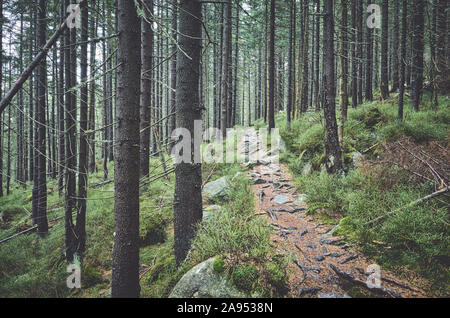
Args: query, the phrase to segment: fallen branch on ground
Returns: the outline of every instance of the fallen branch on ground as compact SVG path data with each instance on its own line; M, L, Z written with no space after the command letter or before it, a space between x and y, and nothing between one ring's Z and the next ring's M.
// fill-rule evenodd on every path
M388 216L392 215L401 210L421 203L431 199L445 193L449 191L449 187L448 186L444 188L431 194L419 199L412 202L408 204L393 211L391 211L370 221L365 224L367 225L372 224L378 221L383 219Z

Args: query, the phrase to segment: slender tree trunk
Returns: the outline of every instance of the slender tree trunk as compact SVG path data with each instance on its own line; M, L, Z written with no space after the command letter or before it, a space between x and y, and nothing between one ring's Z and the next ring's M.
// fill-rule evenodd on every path
M95 74L94 74L96 67L96 42L92 41L90 45L90 79L91 77L90 87L89 110L88 125L90 133L88 138L89 162L89 173L94 173L97 171L96 162L96 146L95 141L96 133L95 135L96 119L96 82L94 78ZM92 39L96 38L97 34L97 15L91 19L91 24L90 35ZM95 0L92 5L92 9L96 9L95 4Z
M144 177L148 176L149 172L150 146L150 136L152 132L151 123L151 101L153 66L153 47L154 35L150 21L153 21L153 0L145 0L144 5L145 19L141 18L141 48L142 70L140 104L140 129L141 133L140 140L140 176Z
M194 121L201 119L201 111L198 91L199 85L202 22L202 5L200 0L180 0L179 37L178 42L181 48L187 55L178 50L177 61L177 91L176 95L177 109L177 128L185 128L190 132L192 139L194 135ZM174 240L175 258L178 265L183 262L191 246L191 242L195 234L195 228L202 218L202 202L201 187L202 183L201 164L196 162L200 152L199 145L194 146L192 141L189 156L190 162L177 163L175 170L176 177L174 203ZM226 125L226 121L222 121L222 125ZM223 58L226 65L227 59ZM226 104L222 103L225 108L226 112ZM227 71L222 73L226 75Z
M294 69L293 54L294 46L293 39L294 31L293 33L294 23L295 7L295 0L290 0L290 21L289 28L290 26L289 33L289 44L288 67L288 86L287 107L286 111L287 119L287 130L290 130L291 120L291 111L293 104L293 94L294 80L293 76L295 72L294 73L293 67Z
M303 51L302 56L302 69L301 90L301 98L300 109L302 113L307 111L308 105L308 94L309 90L308 86L309 70L309 5L308 1L304 1L303 11L304 17L303 21L304 27L303 43L302 47Z
M413 49L412 70L412 81L411 98L413 109L418 112L423 86L424 55L424 8L426 4L424 0L417 0L413 2L413 16L414 24L412 44Z
M268 119L269 127L268 125L269 130L275 128L274 108L274 104L275 74L275 0L270 0L270 20L269 53L269 76L268 99L269 97L268 106Z
M88 39L88 12L87 3L81 7L81 43L80 66L80 72L82 85L80 92L80 131L79 154L78 183L78 207L76 219L77 248L76 253L82 261L84 255L86 242L86 203L87 193L88 171L88 137L86 133L88 126L88 86L87 82L88 58L87 54L88 47L87 43Z
M226 137L226 129L228 126L228 109L229 83L229 52L230 54L229 45L231 42L231 17L232 7L231 0L227 0L224 4L223 33L223 39L222 62L222 68L221 97L221 132L223 137Z
M171 81L170 85L171 89L170 96L170 112L173 113L176 111L176 82L177 52L177 43L176 45L177 37L177 30L178 8L178 0L172 0L173 11L172 22L172 40L173 42L171 50L173 55L171 59L171 71L170 69L171 75ZM176 128L176 116L175 114L170 117L170 125L169 134L171 135L173 130ZM171 144L170 149L170 153L173 146ZM216 80L216 76L214 74L214 81ZM216 110L214 106L214 115ZM216 95L214 92L214 99ZM214 42L214 47L216 45ZM214 68L214 72L216 71Z
M112 297L139 297L140 292L139 279L139 168L139 147L135 147L140 143L139 125L141 61L140 28L136 27L141 24L133 1L123 0L118 0L118 30L119 34L117 84L116 115L115 121L117 121L116 130L114 177L115 192L114 209L114 241L112 267Z
M354 108L356 108L358 103L357 102L358 95L357 92L358 88L357 83L357 29L357 0L351 0L352 2L351 12L352 18L352 39L351 50L352 60L351 58L352 63L351 72L352 72L351 77L352 77L351 82L352 106Z
M389 18L388 20L389 4L389 0L383 0L382 7L382 28L381 51L381 81L380 83L381 97L383 101L387 100L389 98L388 67L388 26Z
M59 70L59 84L58 107L58 128L59 132L58 167L58 188L59 196L63 196L64 185L65 163L65 140L66 136L65 131L65 108L64 77L66 64L65 60L66 56L66 49L63 47L68 44L66 41L67 36L65 36L60 39L60 48L59 53L60 57ZM65 6L61 4L61 8L60 12L61 18L60 22L62 23L64 19L65 15Z
M394 25L393 29L392 50L393 51L392 58L392 68L393 70L392 75L393 79L392 90L394 92L398 91L399 87L399 57L398 59L399 53L399 18L400 14L399 7L399 0L394 0Z
M45 57L41 61L38 67L38 109L37 119L38 119L38 183L38 202L37 225L37 233L40 235L44 235L48 232L47 213L47 191L46 174L47 170L46 159L46 107L47 71L47 65ZM38 27L38 48L41 49L46 43L46 0L39 0Z
M66 169L65 210L65 234L66 258L68 262L72 262L76 251L76 240L74 224L72 215L76 206L76 175L75 177L76 163L75 159L76 157L76 110L75 99L71 90L74 84L72 73L74 71L75 55L71 52L75 50L74 42L75 38L72 34L76 31L73 29L67 29L65 37L65 81L66 85L65 89L66 93L65 97L66 123L66 158L65 165ZM69 1L66 0L65 8L69 5Z
M442 94L448 94L450 91L450 72L449 70L450 66L447 61L448 49L446 45L448 46L448 11L449 5L448 1L444 0L437 0L437 23L436 30L437 28L436 49L436 79L437 91Z
M320 0L317 0L316 3L316 31L315 29L316 34L316 38L315 40L316 44L315 51L316 49L315 56L316 59L315 64L315 100L316 106L315 108L316 112L320 111L320 76L320 24L320 20L321 18L319 12L320 14Z
M325 60L324 69L324 86L326 97L324 107L325 129L325 141L326 163L326 168L328 173L335 173L342 170L342 155L338 137L338 130L335 112L335 77L334 40L334 0L327 0L324 5L324 12L323 16L324 22L323 38L324 42L324 56Z
M402 0L402 25L401 46L400 65L400 69L399 90L398 113L398 120L401 121L403 120L404 96L406 78L406 63L405 58L406 60L407 32L407 28L408 24L407 20L408 10L408 0Z
M367 101L372 101L373 99L372 80L373 82L373 29L368 26L366 28L366 60L365 65L366 69L365 74L365 97ZM368 3L370 3L370 0L367 0Z
M344 125L347 118L348 100L348 56L347 19L348 21L347 14L348 9L347 4L347 0L341 0L341 25L340 29L341 37L341 50L340 54L341 64L341 74L340 101L340 119L339 136L339 140L343 140L344 129Z

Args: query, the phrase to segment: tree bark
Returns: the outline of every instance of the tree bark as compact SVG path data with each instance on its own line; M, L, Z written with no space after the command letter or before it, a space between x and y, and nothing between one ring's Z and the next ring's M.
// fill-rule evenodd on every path
M177 114L177 128L186 128L190 133L192 139L194 135L194 120L201 120L201 108L198 94L200 65L202 16L202 5L200 0L180 0L179 37L178 43L187 56L182 51L178 50L177 61L177 87L176 100L178 109ZM199 145L195 145L191 140L190 162L176 163L175 173L176 177L174 203L174 240L175 258L178 265L183 262L191 246L195 233L195 228L202 218L202 201L201 188L202 184L201 163L195 163L194 158L198 158L200 152ZM226 125L226 121L222 121L222 125ZM224 59L224 64L228 60Z
M411 99L413 108L415 111L419 111L419 107L423 86L424 55L424 8L426 4L424 0L415 0L413 3L413 17L414 25L412 43L413 50L412 67Z
M145 13L145 19L141 18L141 49L142 71L140 86L140 129L141 133L140 138L140 177L147 177L149 173L150 147L150 136L152 132L151 126L151 97L152 87L154 36L151 23L153 20L153 0L145 0L143 8Z
M381 51L381 80L380 85L381 97L383 101L387 100L389 98L388 67L388 25L388 19L389 5L388 0L383 0L382 7L382 28Z
M268 70L269 75L268 96L268 121L269 125L268 126L270 132L275 126L274 110L274 106L275 74L275 0L270 0L270 19L269 52L269 72Z
M338 130L335 111L335 69L334 46L334 0L327 0L324 5L324 12L323 16L324 22L323 36L324 44L324 56L325 60L324 69L324 87L326 96L324 106L325 130L325 140L326 168L328 173L335 173L342 170L341 148L340 147L338 137Z
M116 128L114 185L115 185L114 216L114 241L112 267L112 297L139 297L140 292L139 279L139 168L139 146L140 141L139 126L141 58L140 33L140 21L133 1L118 0L118 30L119 34L118 49L117 93L116 106Z

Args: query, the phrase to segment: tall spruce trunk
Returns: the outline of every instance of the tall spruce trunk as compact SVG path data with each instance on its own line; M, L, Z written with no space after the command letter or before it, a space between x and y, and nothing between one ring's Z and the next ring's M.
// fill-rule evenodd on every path
M341 48L340 57L341 75L340 100L340 117L339 136L339 140L343 141L344 127L345 121L347 120L348 98L348 46L347 27L348 13L347 0L341 0L341 25L340 29L341 39Z
M140 177L147 177L149 173L150 147L150 137L152 132L151 123L151 101L153 66L153 60L154 36L151 24L149 21L153 21L153 0L146 0L144 3L144 7L145 19L141 17L141 44L142 76L140 83L141 87L140 98L140 129L141 133L140 138Z
M139 133L141 56L140 35L140 22L134 2L127 0L118 0L118 28L119 36L117 58L118 56L117 86L116 109L115 153L114 180L115 191L114 208L114 239L112 269L112 297L139 297L140 292L139 277L139 150L140 137Z
M268 108L267 112L268 122L268 126L269 130L275 128L274 107L275 98L274 94L275 88L275 0L270 0L270 16L269 45L269 49L268 68L269 66L268 75L269 79L268 88Z
M81 7L81 41L80 64L80 72L82 85L80 91L80 132L79 151L78 186L78 191L77 200L78 206L76 220L77 248L76 253L82 261L84 255L86 242L86 203L87 193L88 171L88 136L86 132L88 128L88 86L87 81L88 59L88 47L87 43L88 39L88 15L87 2Z
M342 155L338 137L338 130L335 111L335 68L334 45L334 0L327 0L324 4L324 11L323 15L324 25L323 31L324 51L324 87L326 96L324 106L325 130L325 142L326 168L328 173L335 173L342 170Z
M381 76L380 85L381 97L383 101L387 100L389 97L388 68L388 36L389 32L388 28L389 28L388 24L389 20L388 18L389 6L389 0L383 0L382 7L382 15L381 20L382 18L381 53Z
M406 78L406 63L405 58L406 60L407 40L407 31L408 24L407 20L408 10L408 0L402 0L402 23L401 46L400 64L399 83L399 92L398 111L398 115L397 117L399 121L403 121L404 97L405 86Z
M200 151L199 144L196 149L193 142L194 134L194 120L201 120L201 107L199 97L199 87L202 23L202 5L200 0L180 0L179 35L178 41L180 48L177 57L177 90L176 94L177 112L177 128L187 129L191 135L191 148L189 156L190 162L177 163L175 169L176 176L174 202L174 244L176 264L180 265L186 257L195 234L195 228L202 218L202 183L201 164L194 161L194 157L198 158ZM222 121L223 126L226 122ZM181 50L187 54L186 56Z
M230 53L229 46L231 42L231 17L232 7L231 0L227 0L224 4L223 29L223 43L222 58L221 85L221 98L220 102L221 112L221 122L220 126L222 135L225 139L226 135L226 129L228 126L228 100L230 87L229 86L230 81L229 76L229 58L230 60L229 53Z
M46 110L47 76L47 65L45 57L40 63L37 70L38 72L38 106L37 110L38 140L38 174L38 189L37 194L38 198L37 209L37 231L39 235L44 235L48 232L47 211L47 191L46 174L47 170L46 157ZM46 0L39 0L38 27L38 49L41 49L46 43Z
M373 101L373 91L372 87L373 77L373 29L367 25L366 30L366 51L365 74L365 95L366 101ZM370 0L367 0L367 3L370 3Z
M413 52L412 61L412 72L411 95L412 106L415 111L419 111L419 107L423 86L424 57L424 8L426 4L424 0L415 0L413 3L413 15L414 27L412 35L413 36L412 41Z

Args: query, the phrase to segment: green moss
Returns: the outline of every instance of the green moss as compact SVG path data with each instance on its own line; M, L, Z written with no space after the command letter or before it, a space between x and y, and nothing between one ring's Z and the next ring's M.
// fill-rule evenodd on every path
M247 292L250 292L256 284L259 277L259 272L257 267L250 265L245 264L243 265L238 265L234 270L232 276L232 280L235 285L240 289Z
M223 258L221 257L217 257L213 262L213 268L216 272L221 273L225 270L225 262Z
M286 284L286 275L281 265L277 263L271 262L266 265L265 268L266 273L267 277L269 283L277 289L280 290L284 288Z

